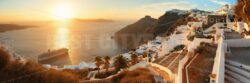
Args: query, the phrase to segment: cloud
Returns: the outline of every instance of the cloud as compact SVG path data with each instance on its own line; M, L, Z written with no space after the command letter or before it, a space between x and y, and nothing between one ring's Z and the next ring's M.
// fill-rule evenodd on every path
M163 10L178 9L187 10L198 7L194 4L188 3L190 2L181 1L179 2L172 2L158 3L146 5L144 5L140 7L141 9L154 10Z
M221 0L208 0L210 1L217 4L222 5L229 4L231 3Z

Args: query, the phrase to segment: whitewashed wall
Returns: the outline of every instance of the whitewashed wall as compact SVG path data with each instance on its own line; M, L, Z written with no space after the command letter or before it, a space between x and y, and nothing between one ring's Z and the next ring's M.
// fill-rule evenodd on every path
M224 79L225 75L224 77L225 67L225 48L227 47L226 45L228 44L223 43L223 42L222 38L219 43L217 48L216 55L213 67L212 74L215 74L216 76L216 78L215 79L211 78L210 83L224 83ZM211 81L214 80L215 80L215 82Z
M188 60L189 59L187 55L183 58L183 59L179 61L178 69L178 73L176 77L177 78L175 82L178 83L183 83L182 80L183 75L182 74L182 69L184 69L185 64Z
M202 42L212 43L212 39L200 38L194 38L193 42L192 42L188 45L189 47L188 46L188 51L192 51L191 52L200 45L201 41Z
M163 66L155 63L149 63L150 65L156 67L165 72L169 74L170 79L173 80L175 79L175 74L173 74L171 70L166 67Z

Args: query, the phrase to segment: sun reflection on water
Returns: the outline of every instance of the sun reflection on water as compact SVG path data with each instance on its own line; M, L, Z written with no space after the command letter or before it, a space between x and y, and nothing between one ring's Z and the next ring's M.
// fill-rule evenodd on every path
M58 27L56 31L57 31L57 33L55 37L56 37L56 41L55 42L56 48L69 48L69 31L67 27Z

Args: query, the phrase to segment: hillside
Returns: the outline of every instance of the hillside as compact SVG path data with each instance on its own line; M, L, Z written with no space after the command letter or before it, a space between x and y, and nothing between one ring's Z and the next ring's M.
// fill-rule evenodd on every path
M11 61L11 56L7 51L2 48L0 48L0 82L11 83L51 83L75 83L79 82L80 79L84 78L88 71L88 69L86 72L81 70L77 71L77 70L67 70L58 71L54 69L50 68L46 68L41 65L31 61L12 60Z
M150 16L144 16L146 17L142 18L133 24L127 26L116 33L117 34L132 33L145 33L149 28L154 27L157 23L157 19L155 19Z
M14 30L27 29L25 28L37 27L35 26L30 26L24 25L10 24L0 24L0 32L10 31Z
M129 25L117 32L116 32L115 36L115 40L125 49L134 49L141 44L142 44L148 41L148 40L152 40L154 37L159 36L166 36L170 35L174 31L176 27L182 24L187 24L186 17L190 14L186 11L175 9L172 10L168 11L165 14L158 18L158 20L153 18L149 16L146 16L133 24Z
M152 28L151 33L155 34L153 35L156 36L167 36L171 34L177 26L182 25L187 23L186 18L189 15L187 11L180 10L174 9L170 11L167 11L163 16L159 17L159 19L157 25L157 26Z
M127 26L119 31L115 33L115 40L126 49L129 48L127 49L132 49L138 46L139 44L149 40L153 39L153 34L149 31L151 28L156 26L157 24L157 19L155 19L150 16L145 16L145 17L141 19L133 24Z
M93 22L115 22L113 20L105 19L84 19L74 18L76 19L72 19L74 23L75 22L80 23Z

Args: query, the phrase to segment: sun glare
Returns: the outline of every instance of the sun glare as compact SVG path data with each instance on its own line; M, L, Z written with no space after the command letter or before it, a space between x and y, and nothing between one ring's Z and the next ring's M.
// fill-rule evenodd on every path
M73 14L73 9L71 8L72 7L67 4L60 4L56 6L55 7L53 10L53 18L56 20L62 21L65 20L72 19L74 15Z

